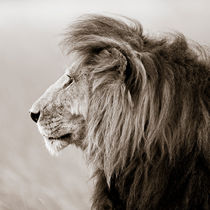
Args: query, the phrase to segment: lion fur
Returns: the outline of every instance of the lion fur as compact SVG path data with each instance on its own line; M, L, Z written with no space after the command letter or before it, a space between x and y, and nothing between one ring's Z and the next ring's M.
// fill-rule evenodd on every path
M90 91L89 109L87 121L87 136L85 141L86 147L85 151L88 159L95 167L95 190L93 196L92 209L143 210L208 209L210 208L210 153L209 130L209 77L210 63L209 54L197 45L190 45L182 34L169 35L163 38L153 38L143 34L142 26L136 21L129 19L123 20L97 15L86 16L70 26L64 41L68 53L76 52L82 59L82 64L89 77Z

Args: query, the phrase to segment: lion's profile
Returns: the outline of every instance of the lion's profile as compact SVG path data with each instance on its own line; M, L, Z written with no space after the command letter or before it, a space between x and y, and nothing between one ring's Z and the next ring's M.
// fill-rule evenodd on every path
M40 132L44 136L47 147L52 152L56 152L73 142L86 152L88 160L94 165L96 182L92 205L93 209L138 210L190 210L201 209L206 210L210 208L210 157L209 124L209 92L208 85L210 65L209 56L199 47L190 47L182 34L167 38L155 39L144 35L141 26L137 21L129 20L124 21L98 15L84 17L72 25L66 34L64 43L69 54L74 54L76 60L59 80L47 90L44 94L31 108L31 117L37 122ZM200 50L206 55L201 55Z

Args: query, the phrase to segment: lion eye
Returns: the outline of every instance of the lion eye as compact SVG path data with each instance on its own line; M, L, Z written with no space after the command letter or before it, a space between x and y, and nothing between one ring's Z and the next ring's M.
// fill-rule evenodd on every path
M70 84L74 81L73 77L72 77L69 75L67 75L69 79L68 83L70 83Z
M70 84L74 82L74 78L72 76L68 75L67 74L68 80L64 86L64 88L68 87Z

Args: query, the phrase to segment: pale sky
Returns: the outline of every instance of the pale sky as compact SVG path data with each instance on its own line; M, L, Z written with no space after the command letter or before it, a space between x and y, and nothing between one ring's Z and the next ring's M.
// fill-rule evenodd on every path
M0 0L0 27L9 25L10 26L27 23L46 26L52 25L57 26L62 28L77 17L85 13L103 13L107 14L112 13L124 15L138 20L142 23L143 27L153 32L165 32L178 31L183 33L188 37L204 44L210 44L210 22L209 24L210 16L210 1L208 0L145 0L108 0L104 1L94 0L18 0Z

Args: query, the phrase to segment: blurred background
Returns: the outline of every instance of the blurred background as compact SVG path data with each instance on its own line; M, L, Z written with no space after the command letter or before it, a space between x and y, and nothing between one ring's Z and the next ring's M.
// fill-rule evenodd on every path
M62 38L62 34L69 23L79 16L85 13L121 14L129 17L139 19L147 33L156 34L167 32L179 31L183 33L189 38L205 45L210 45L210 0L204 0L134 0L108 0L104 1L90 0L85 1L79 0L74 1L68 0L0 0L0 144L0 210L69 210L90 210L92 183L89 179L90 174L81 151L73 146L69 146L57 157L50 156L45 148L43 140L35 125L29 117L28 111L33 102L41 95L43 91L61 75L68 64L68 58L64 56L58 44Z

